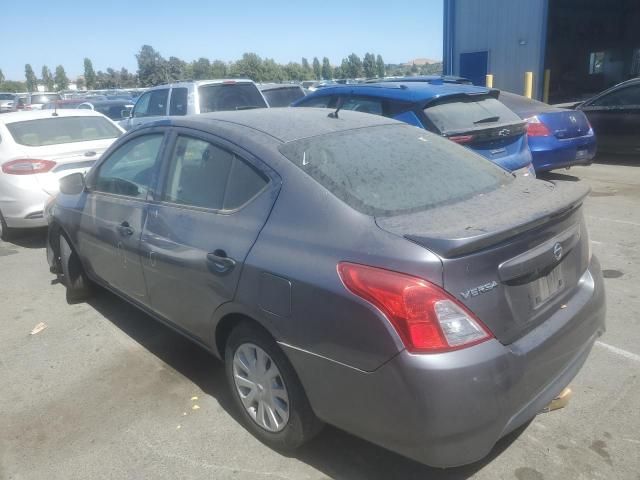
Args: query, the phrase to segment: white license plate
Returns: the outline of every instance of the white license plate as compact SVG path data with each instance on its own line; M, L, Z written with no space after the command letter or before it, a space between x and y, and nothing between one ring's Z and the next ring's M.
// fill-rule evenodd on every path
M564 287L565 283L562 270L562 265L558 265L547 275L538 279L531 283L531 292L530 297L532 301L532 307L535 309L539 307L552 297L556 295Z

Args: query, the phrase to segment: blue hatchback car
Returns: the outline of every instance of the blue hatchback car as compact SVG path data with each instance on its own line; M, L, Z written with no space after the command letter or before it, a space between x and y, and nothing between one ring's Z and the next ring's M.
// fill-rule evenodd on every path
M292 107L321 107L335 109L352 110L386 116L429 130L467 147L509 171L524 175L535 175L531 161L531 155L527 141L527 126L525 122L497 99L499 91L470 85L450 84L440 82L386 82L356 85L340 85L324 87L293 103Z
M499 100L526 122L528 127L528 141L532 156L534 168L537 173L579 165L587 165L591 164L596 153L596 136L586 116L582 111L557 108L544 103L511 93L502 91L499 96Z

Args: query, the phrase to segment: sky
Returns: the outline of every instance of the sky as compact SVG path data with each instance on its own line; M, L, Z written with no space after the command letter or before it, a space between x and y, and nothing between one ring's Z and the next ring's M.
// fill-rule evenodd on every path
M83 73L83 57L91 58L95 71L123 67L134 73L137 69L135 55L145 43L151 45L164 57L175 56L187 61L203 57L228 61L236 60L245 52L254 52L263 57L273 58L280 63L327 56L334 66L353 51L362 57L366 51L382 55L386 63L403 63L415 58L428 58L438 60L442 58L442 0L401 0L397 2L374 0L316 0L312 1L196 0L185 1L167 0L31 0L27 3L1 0L4 4L1 10L0 47L0 68L7 79L24 81L24 65L29 62L39 77L43 64L53 71L57 65L63 65L70 79Z

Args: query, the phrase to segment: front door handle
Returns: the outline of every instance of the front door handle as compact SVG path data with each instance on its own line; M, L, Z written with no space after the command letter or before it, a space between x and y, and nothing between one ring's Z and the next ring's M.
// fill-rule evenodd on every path
M129 236L133 235L134 231L130 226L128 222L124 220L117 228L117 229L121 236Z
M236 261L232 258L227 256L226 251L218 249L213 252L207 254L207 260L210 267L214 273L220 274L224 274L229 272L236 266Z

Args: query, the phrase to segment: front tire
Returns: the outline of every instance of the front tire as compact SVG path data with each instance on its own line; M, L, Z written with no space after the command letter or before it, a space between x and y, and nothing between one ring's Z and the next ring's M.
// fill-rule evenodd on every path
M225 351L225 367L228 384L232 391L232 396L246 428L263 443L277 450L291 450L297 448L311 439L320 431L322 425L313 412L302 386L292 366L282 351L266 331L248 322L239 324L231 333L227 341Z
M7 225L5 220L1 212L0 213L0 240L5 241L5 242L9 241L13 238L14 234L14 230L9 228Z
M90 297L92 293L92 288L90 282L85 273L77 253L73 249L65 236L61 234L59 239L60 262L62 270L62 279L66 289L67 301L71 303L83 301Z

